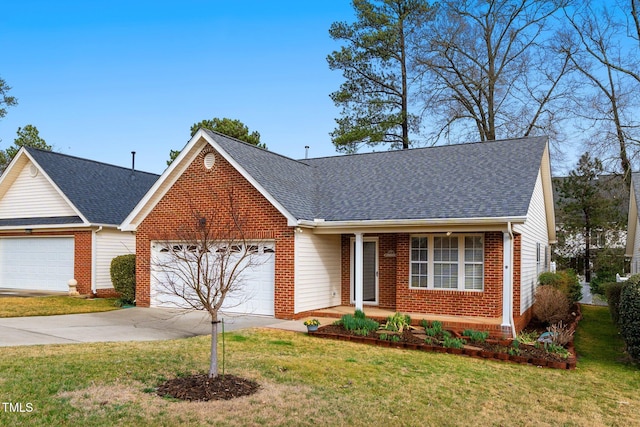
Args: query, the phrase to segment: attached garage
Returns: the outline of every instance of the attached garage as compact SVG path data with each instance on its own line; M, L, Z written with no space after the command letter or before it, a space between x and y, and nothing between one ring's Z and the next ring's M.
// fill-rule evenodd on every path
M74 237L22 237L8 238L0 238L0 287L7 288L34 290L59 291L63 292L68 291L68 281L74 277Z
M78 292L83 295L115 296L109 273L111 260L116 256L135 252L135 237L131 233L119 231L117 227L157 179L157 175L30 147L22 147L0 177L0 287L44 291L69 291L68 281L75 278Z
M274 315L275 244L262 242L248 245L249 250L252 254L252 265L244 270L240 276L238 290L232 294L228 294L222 308L222 312L242 314ZM151 242L151 274L150 305L154 307L165 307L169 308L186 307L183 299L167 291L167 283L174 281L178 283L184 282L178 276L184 275L177 270L185 270L179 267L168 267L177 261L177 257L170 255L172 251L196 250L195 247L178 242L171 243ZM243 251L241 247L232 247L232 251Z

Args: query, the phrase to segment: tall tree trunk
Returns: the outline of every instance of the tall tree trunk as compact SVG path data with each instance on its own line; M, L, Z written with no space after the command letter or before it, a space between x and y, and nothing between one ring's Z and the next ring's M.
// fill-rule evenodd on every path
M401 70L401 89L402 91L401 98L402 136L402 148L408 150L409 146L408 103L407 72L407 66L404 26L402 21L400 21L400 38Z

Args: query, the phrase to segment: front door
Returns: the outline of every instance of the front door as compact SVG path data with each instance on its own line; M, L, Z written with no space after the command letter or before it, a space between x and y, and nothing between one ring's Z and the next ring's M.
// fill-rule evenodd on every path
M377 240L373 240L365 238L363 242L363 302L370 304L378 304L378 249ZM356 295L355 282L355 239L351 245L351 300L354 304Z

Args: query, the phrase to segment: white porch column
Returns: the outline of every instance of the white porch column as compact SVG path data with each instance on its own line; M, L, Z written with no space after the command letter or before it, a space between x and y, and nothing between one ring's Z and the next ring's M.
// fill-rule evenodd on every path
M510 334L514 334L513 315L513 242L510 228L509 230L503 232L503 294L502 321L501 326L503 331L510 330Z
M363 310L363 233L357 232L355 234L355 249L354 247L355 255L354 259L355 267L354 282L355 292L354 301L356 310Z

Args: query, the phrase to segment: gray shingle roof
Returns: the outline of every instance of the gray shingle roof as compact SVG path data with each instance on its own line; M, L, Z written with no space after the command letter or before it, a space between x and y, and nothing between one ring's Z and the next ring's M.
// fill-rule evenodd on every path
M107 164L48 151L25 147L31 156L89 222L96 224L119 225L136 205L158 178L158 175Z
M228 137L219 133L203 129L277 200L294 216L299 219L313 219L315 211L314 198L316 191L316 186L313 178L314 168L303 163L289 158Z
M295 160L249 145L208 130L209 135L297 219L311 220L321 218L328 221L471 218L486 218L526 216L546 144L547 137L539 137L434 147L299 160Z

